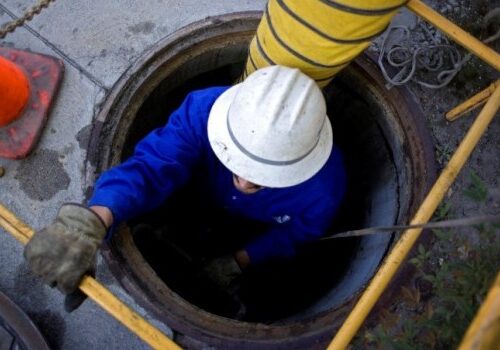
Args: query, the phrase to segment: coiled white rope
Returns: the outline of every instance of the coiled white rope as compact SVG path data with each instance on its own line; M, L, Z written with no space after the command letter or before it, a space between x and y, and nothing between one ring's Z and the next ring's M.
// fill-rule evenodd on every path
M387 88L402 85L412 81L422 86L433 89L438 89L447 86L472 56L471 52L462 56L457 48L449 43L448 39L437 32L433 34L424 21L418 21L418 30L411 31L407 26L393 26L389 28L383 39L378 58L378 64L384 77L388 81ZM500 8L495 8L486 15L483 20L484 29L496 19L500 19ZM422 45L412 38L413 33L423 33L431 44ZM500 38L500 27L496 33L482 41L486 43L490 43ZM434 76L434 81L425 81L419 76L427 74ZM398 70L392 77L387 71L386 64Z

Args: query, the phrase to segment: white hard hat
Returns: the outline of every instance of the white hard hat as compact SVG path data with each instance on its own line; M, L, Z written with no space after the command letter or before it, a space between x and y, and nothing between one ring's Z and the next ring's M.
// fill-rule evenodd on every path
M278 188L296 185L305 181L319 171L326 162L332 149L332 134L331 125L326 114L326 105L320 89L313 80L296 69L279 66L271 66L256 71L245 79L245 81L226 90L215 102L210 112L208 123L208 135L211 146L218 159L232 172L246 180L261 186Z

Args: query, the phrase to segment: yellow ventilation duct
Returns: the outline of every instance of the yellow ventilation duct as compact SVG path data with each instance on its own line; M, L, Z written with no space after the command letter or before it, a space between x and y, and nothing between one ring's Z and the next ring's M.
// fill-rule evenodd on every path
M407 0L273 0L269 0L256 34L251 42L243 79L257 69L274 64L278 64L298 68L315 80L322 87L328 84L335 75L365 49L367 48L373 38L381 34L387 27L392 18L399 8L405 4Z

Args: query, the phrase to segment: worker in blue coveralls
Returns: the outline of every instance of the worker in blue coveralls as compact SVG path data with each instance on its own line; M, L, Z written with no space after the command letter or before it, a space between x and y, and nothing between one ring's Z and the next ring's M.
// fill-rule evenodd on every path
M214 87L190 93L179 108L172 113L166 126L153 131L137 144L134 155L123 163L103 173L97 182L88 207L77 204L63 204L53 224L36 233L25 249L25 256L35 273L41 276L48 285L56 286L66 294L76 290L83 275L93 268L98 249L111 226L158 207L177 189L185 185L192 176L195 167L204 171L204 184L214 203L230 212L271 225L268 230L234 251L210 261L205 270L224 289L251 264L259 264L271 259L293 257L298 245L320 238L330 224L345 192L346 182L341 152L333 146L331 125L326 113L326 105L321 91L314 81L296 69L279 66L271 66L254 72L243 82L231 87Z

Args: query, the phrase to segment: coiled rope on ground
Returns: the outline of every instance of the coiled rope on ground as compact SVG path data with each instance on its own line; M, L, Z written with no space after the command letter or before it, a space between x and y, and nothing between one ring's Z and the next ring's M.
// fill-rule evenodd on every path
M411 81L428 88L437 89L447 86L463 67L472 57L472 53L467 53L463 57L457 47L451 44L448 39L437 32L433 35L427 23L419 20L416 30L411 31L407 26L393 26L389 28L383 38L378 58L378 64L384 77L388 82L387 87L403 85ZM495 20L500 22L500 8L494 8L483 18L483 28L487 28ZM417 43L411 35L415 33L423 34L427 39L428 44ZM486 44L493 42L500 38L500 27L495 34L482 41ZM427 74L433 76L433 82L424 80L419 76ZM398 71L391 77L387 70L387 65Z

